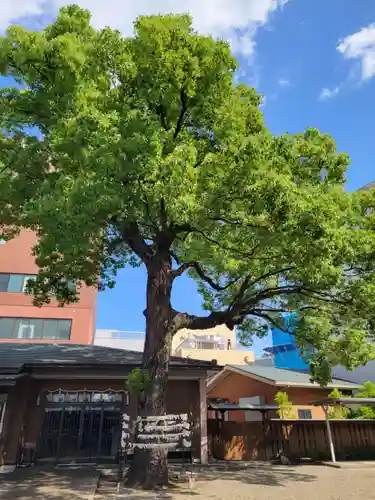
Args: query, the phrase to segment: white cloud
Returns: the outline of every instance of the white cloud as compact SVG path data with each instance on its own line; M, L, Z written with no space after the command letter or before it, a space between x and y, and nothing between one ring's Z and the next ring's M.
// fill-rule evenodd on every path
M263 94L261 97L262 97L262 101L259 107L261 108L266 106L267 100L267 96Z
M234 53L240 54L244 56L252 56L254 52L255 47L255 43L253 38L255 35L256 28L248 28L250 29L242 33L239 29L230 30L225 37L229 42Z
M272 12L281 7L290 0L148 0L17 0L2 0L0 11L0 31L4 30L11 23L16 22L20 17L39 16L47 13L56 12L62 6L75 3L91 11L93 25L98 28L109 26L120 30L124 35L129 36L133 31L133 23L137 16L144 14L162 14L188 12L193 16L195 28L202 33L208 33L229 40L233 46L233 50L244 55L252 55L254 48L253 38L257 29L267 23Z
M327 100L331 98L332 98L338 94L340 90L339 86L336 87L332 89L327 88L323 88L320 93L319 98L321 100Z
M284 78L280 78L278 81L278 85L281 87L286 87L291 86L291 84L290 80Z
M361 67L361 80L363 81L375 76L375 24L371 24L357 32L348 36L339 42L337 49L345 58L359 60Z

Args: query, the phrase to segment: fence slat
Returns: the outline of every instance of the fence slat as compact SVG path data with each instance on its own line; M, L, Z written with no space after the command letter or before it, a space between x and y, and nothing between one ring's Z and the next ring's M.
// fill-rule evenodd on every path
M265 421L264 428L262 422L234 422L222 421L220 429L215 421L208 420L208 428L210 451L214 458L232 460L270 460L275 459L279 451L283 450L286 456L297 459L305 458L330 460L325 421L311 420L274 420ZM337 457L341 460L375 458L375 420L370 420L331 420L331 426Z

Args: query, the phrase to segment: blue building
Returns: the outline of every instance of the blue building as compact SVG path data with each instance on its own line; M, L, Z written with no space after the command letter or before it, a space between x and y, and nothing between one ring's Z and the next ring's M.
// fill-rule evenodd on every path
M272 346L264 349L267 352L272 354L274 359L274 366L277 368L281 368L302 371L308 371L310 368L302 356L302 350L297 346L295 338L293 334L295 324L298 318L296 313L288 314L283 315L283 327L284 331L276 328L272 328Z

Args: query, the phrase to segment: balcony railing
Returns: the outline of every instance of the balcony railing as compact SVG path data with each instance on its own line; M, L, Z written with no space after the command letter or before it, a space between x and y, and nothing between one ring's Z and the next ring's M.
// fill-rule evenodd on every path
M137 338L138 339L146 337L144 332L128 331L115 331L101 330L97 330L95 334L95 338L98 339L119 340L128 339L133 339Z

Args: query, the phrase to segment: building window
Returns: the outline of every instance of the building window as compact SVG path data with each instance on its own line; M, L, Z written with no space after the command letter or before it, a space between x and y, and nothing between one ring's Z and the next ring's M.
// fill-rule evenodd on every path
M77 282L74 278L73 280L68 280L67 283L67 287L69 291L75 293L77 289Z
M35 275L25 275L23 279L22 292L26 292L26 287L29 281L33 280L35 279Z
M28 281L35 279L37 275L14 274L0 273L0 292L17 292L15 293L25 292ZM63 280L63 282L67 282L67 287L70 292L75 292L77 287L76 280Z
M8 287L10 276L9 274L0 274L0 292L6 292L8 291Z
M16 338L21 339L42 339L43 321L42 319L36 319L20 318L15 320L15 328Z
M28 318L14 318L0 317L0 339L35 339L58 340L69 340L71 331L72 321L68 319L50 319Z
M27 282L31 279L35 279L36 275L14 274L0 273L0 292L24 292Z
M301 419L312 419L312 411L310 410L302 409L298 409L298 418Z

